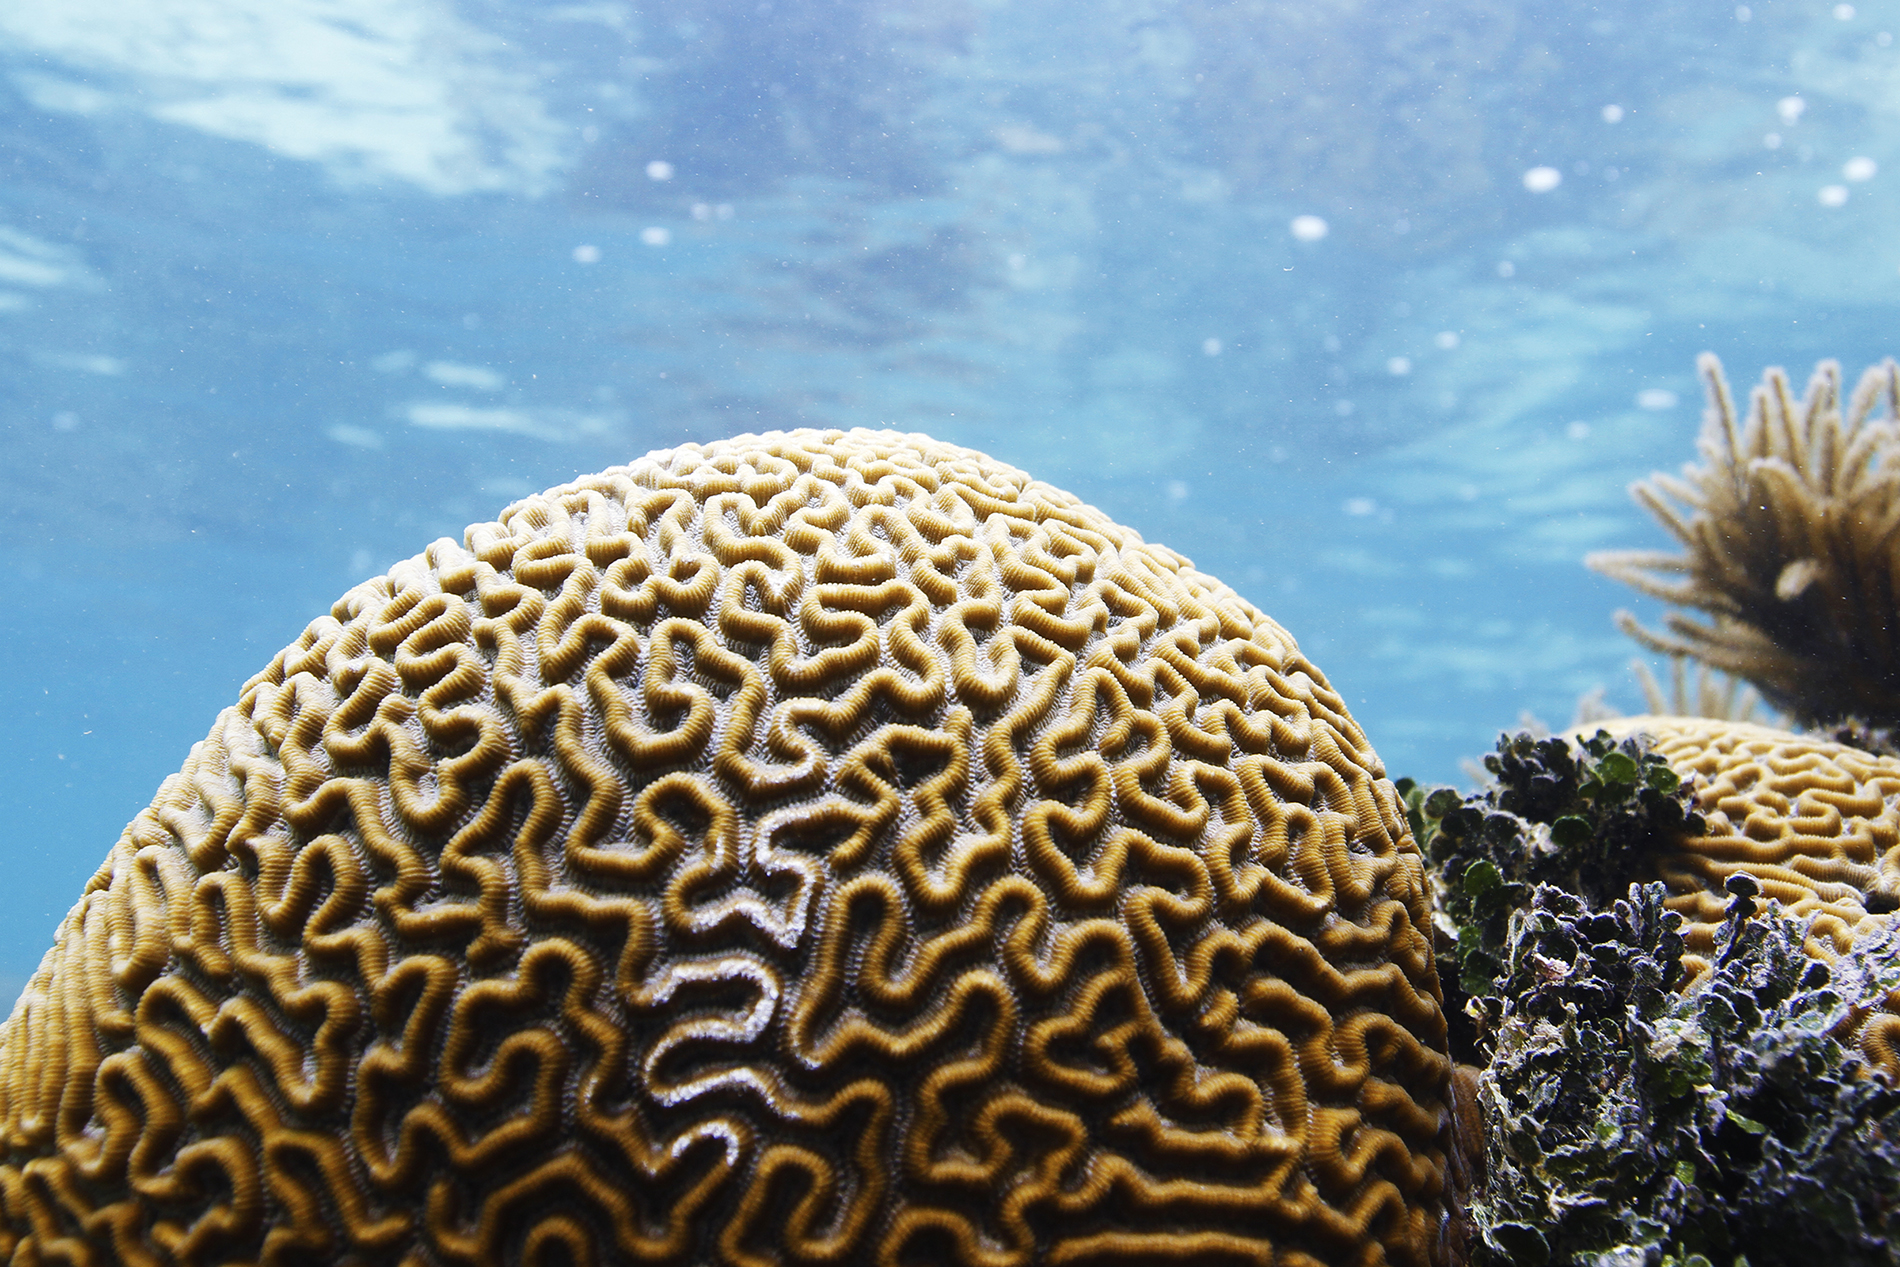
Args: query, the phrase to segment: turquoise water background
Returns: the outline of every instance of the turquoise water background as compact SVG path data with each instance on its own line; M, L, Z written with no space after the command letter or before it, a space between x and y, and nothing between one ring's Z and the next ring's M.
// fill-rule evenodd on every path
M793 425L889 426L976 446L1074 492L1228 581L1291 630L1342 691L1393 773L1446 781L1526 710L1559 725L1593 686L1630 712L1641 704L1609 613L1632 597L1579 566L1587 549L1664 543L1623 491L1630 480L1689 459L1701 409L1692 357L1714 349L1740 387L1778 363L1802 377L1824 355L1858 370L1891 351L1900 263L1900 3L1506 3L1501 0L828 0L536 3L508 0L63 0L0 8L0 866L0 987L18 987L99 858L245 680L348 587L527 493L676 442Z

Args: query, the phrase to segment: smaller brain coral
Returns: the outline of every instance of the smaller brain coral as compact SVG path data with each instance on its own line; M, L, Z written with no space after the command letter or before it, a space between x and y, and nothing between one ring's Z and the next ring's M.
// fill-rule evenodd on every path
M972 451L889 432L792 432L672 449L532 497L351 591L257 676L106 857L0 1035L0 1260L34 1265L332 1263L363 1267L772 1267L1183 1263L1424 1267L1440 1235L1448 1058L1420 861L1390 781L1339 697L1284 630L1221 583L1063 492Z
M1655 874L1670 887L1669 907L1684 916L1685 967L1693 977L1707 972L1728 899L1724 881L1736 872L1748 872L1788 916L1812 920L1806 945L1809 954L1830 961L1847 950L1863 930L1890 923L1900 903L1900 759L1874 755L1848 746L1754 724L1695 717L1643 716L1608 724L1615 732L1650 734L1657 752L1683 778L1695 777L1695 803L1708 828L1655 861ZM1900 1069L1900 1015L1870 1020L1861 1032L1862 1046L1872 1060L1891 1071Z

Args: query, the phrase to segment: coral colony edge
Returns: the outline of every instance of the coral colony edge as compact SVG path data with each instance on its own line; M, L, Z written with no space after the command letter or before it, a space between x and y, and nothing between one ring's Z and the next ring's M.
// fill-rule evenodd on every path
M1591 564L1703 617L1630 632L1675 660L1675 708L1652 690L1652 715L1501 738L1477 792L1394 783L1327 679L1280 626L1212 577L1070 496L976 452L897 432L790 431L680 447L536 495L348 592L245 688L109 852L0 1032L0 1254L13 1264L739 1264L1583 1264L1900 1263L1900 704L1894 604L1900 566L1900 371L1886 362L1841 406L1839 368L1824 364L1800 403L1773 370L1741 419L1711 357L1701 463L1634 489L1686 552L1599 554ZM1753 691L1805 729L1745 721ZM1706 712L1689 717L1681 669L1692 660Z

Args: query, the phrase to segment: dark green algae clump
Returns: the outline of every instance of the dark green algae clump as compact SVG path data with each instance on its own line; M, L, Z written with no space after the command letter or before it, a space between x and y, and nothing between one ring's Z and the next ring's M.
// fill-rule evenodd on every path
M1454 1055L1474 1063L1480 1060L1484 1041L1463 1006L1466 1000L1488 998L1506 962L1511 915L1528 907L1533 886L1548 883L1601 908L1621 897L1644 863L1684 834L1698 834L1706 828L1675 772L1638 737L1618 742L1602 731L1576 747L1558 737L1500 736L1496 752L1483 758L1495 786L1467 797L1446 786L1427 792L1408 779L1398 783L1416 841L1428 859L1441 914L1438 965L1452 1020Z
M1862 1060L1850 1038L1859 1021L1900 984L1900 938L1893 929L1863 939L1831 966L1804 953L1805 924L1761 903L1752 876L1735 875L1711 973L1686 987L1680 917L1664 907L1665 885L1640 882L1645 855L1704 829L1686 787L1639 736L1619 742L1602 732L1582 743L1506 735L1485 764L1496 785L1473 795L1400 783L1415 833L1430 862L1439 903L1439 959L1459 1058L1479 1068L1467 1082L1475 1108L1466 1209L1468 1263L1621 1267L1758 1267L1825 1262L1831 1267L1900 1263L1900 1092Z

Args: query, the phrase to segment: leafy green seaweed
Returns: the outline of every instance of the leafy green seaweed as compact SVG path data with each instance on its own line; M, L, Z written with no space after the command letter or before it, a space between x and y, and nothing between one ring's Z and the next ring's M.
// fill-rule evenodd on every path
M1488 1039L1460 1019L1462 1002L1489 994L1504 965L1510 915L1529 906L1532 886L1548 883L1602 907L1620 896L1631 877L1642 873L1645 859L1671 846L1683 834L1700 834L1707 826L1693 808L1689 789L1642 737L1616 741L1604 730L1575 747L1563 738L1500 735L1496 751L1483 760L1496 785L1468 797L1447 786L1426 791L1407 778L1398 782L1414 834L1429 863L1442 916L1438 968L1447 992L1459 1056L1480 1060Z

